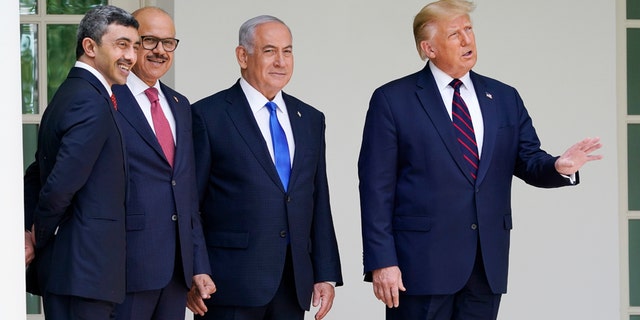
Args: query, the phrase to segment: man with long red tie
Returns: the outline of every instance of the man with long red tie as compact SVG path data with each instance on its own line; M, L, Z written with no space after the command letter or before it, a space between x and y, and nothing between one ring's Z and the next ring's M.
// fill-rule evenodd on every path
M175 37L174 23L168 14L159 8L147 7L132 13L140 24L141 45L138 51L138 64L128 78L126 86L114 86L118 107L116 118L122 130L128 158L128 173L126 214L127 244L127 293L125 301L116 308L116 319L184 319L187 293L192 285L198 287L203 299L207 299L216 289L210 277L210 269L198 211L191 123L190 104L187 98L160 82L160 78L169 70L179 41Z

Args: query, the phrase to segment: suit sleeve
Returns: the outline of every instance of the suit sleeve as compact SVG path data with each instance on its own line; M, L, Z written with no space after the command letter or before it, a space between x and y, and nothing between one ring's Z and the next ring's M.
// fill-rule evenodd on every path
M551 188L572 185L571 181L559 174L555 168L555 163L558 157L553 156L541 149L541 143L538 137L530 117L518 92L514 88L515 103L518 109L520 132L518 147L518 151L515 168L514 175L531 185L544 188ZM580 181L576 172L576 184Z
M321 143L321 152L315 178L315 184L313 224L313 230L311 235L313 247L312 251L312 255L315 283L327 281L331 281L336 282L336 286L343 285L338 247L331 213L330 204L328 182L326 170L326 160L325 123L324 116L322 116Z
M398 265L392 228L395 197L395 190L397 179L398 146L396 126L388 99L383 90L377 89L371 99L364 126L363 137L358 164L358 166L363 246L364 272L367 273L380 268Z
M43 247L53 235L58 225L67 217L67 210L76 194L88 180L94 165L109 135L113 120L111 116L107 99L99 95L89 93L69 102L71 106L60 119L60 123L55 125L61 136L61 142L52 170L43 184L38 203L34 215L34 220L36 227L36 242L38 247ZM48 134L57 134L52 131Z
M207 188L211 167L211 149L207 129L204 118L202 114L202 105L198 104L194 104L192 107L192 116L193 122L192 126L193 134L195 161L196 175L198 198L199 207L202 208L202 203L204 199Z

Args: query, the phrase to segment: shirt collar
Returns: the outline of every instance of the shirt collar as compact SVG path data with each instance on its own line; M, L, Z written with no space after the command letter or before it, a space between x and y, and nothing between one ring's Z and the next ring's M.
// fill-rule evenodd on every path
M88 64L85 63L80 61L76 61L74 66L80 68L84 69L88 71L94 75L103 85L107 91L110 97L112 95L112 91L111 88L103 75L96 69Z
M140 94L144 94L144 91L150 87L135 74L136 73L131 72L127 79L127 85L134 96L136 96ZM153 87L154 87L158 90L159 96L164 96L160 87L160 81L156 81Z
M439 90L441 91L447 87L448 87L450 83L454 78L447 74L436 66L434 63L429 62L428 64L431 71L435 80ZM464 87L470 90L474 87L470 78L470 73L468 72L458 79L462 82Z
M261 93L248 83L245 79L241 77L239 82L248 102L253 113L258 112L269 100ZM279 110L286 113L286 107L282 95L281 89L276 95L272 101L277 104Z

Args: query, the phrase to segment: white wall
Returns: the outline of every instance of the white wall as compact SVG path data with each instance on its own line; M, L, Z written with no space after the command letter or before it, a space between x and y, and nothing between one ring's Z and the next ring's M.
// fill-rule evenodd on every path
M0 132L3 138L0 156L0 174L5 184L0 191L0 201L3 220L0 235L0 256L3 260L0 275L0 282L2 286L0 293L0 319L25 319L26 304L25 300L24 265L24 232L22 196L22 146L20 82L20 61L18 1L1 1L0 6L0 20L2 24L0 31L0 48L2 48L2 59L0 59L0 69L2 73L0 80Z
M535 1L515 0L477 0L477 9L473 15L480 59L474 71L502 80L518 88L533 118L544 148L556 155L585 136L601 136L605 160L590 164L581 171L582 182L578 187L552 190L535 189L516 180L513 194L514 226L512 241L509 292L503 298L499 318L524 320L555 319L619 319L619 252L616 120L615 2L607 0L582 1L578 0ZM314 1L271 0L267 1L175 1L175 17L180 45L174 66L176 88L194 101L231 86L240 75L234 55L239 25L247 19L260 14L272 14L284 20L293 31L296 66L292 80L285 90L323 111L327 118L328 167L333 208L346 285L337 289L337 298L328 319L383 319L383 306L373 297L370 284L362 282L362 256L356 166L364 117L371 93L380 84L423 68L414 48L411 26L413 17L427 1L408 0L402 1L332 0Z

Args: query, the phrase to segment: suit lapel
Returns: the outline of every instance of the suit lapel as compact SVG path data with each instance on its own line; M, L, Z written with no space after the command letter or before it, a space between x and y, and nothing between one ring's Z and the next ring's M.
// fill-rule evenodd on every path
M228 107L227 112L238 132L253 154L258 162L263 168L271 179L284 191L282 184L272 159L270 155L264 138L257 124L254 116L238 81L229 91L227 97Z
M298 103L288 95L283 92L282 96L285 102L290 123L296 147L292 161L292 168L289 181L290 186L294 185L301 169L300 164L305 155L305 148L302 146L307 146L311 144L307 142L309 138L309 124L301 111L300 111Z
M466 176L470 183L475 183L468 170L457 140L451 120L440 96L438 87L427 63L423 70L418 73L417 88L416 94L421 103L423 108L433 124L454 161L463 174Z
M184 162L184 152L179 152L181 151L180 147L186 143L193 143L190 141L186 141L186 139L192 139L192 136L186 135L190 132L184 131L183 125L188 122L191 122L192 120L188 111L189 105L186 99L183 102L181 97L176 92L160 82L160 86L163 93L166 98L175 121L175 144L174 169ZM161 148L158 142L158 147Z
M494 95L479 75L472 71L471 70L470 76L474 86L482 114L483 119L484 131L483 143L476 184L480 184L486 175L489 167L495 146L498 125L497 120L497 109L495 104L493 95Z
M122 116L149 146L161 157L167 161L165 156L157 139L147 120L130 90L125 84L121 86L114 86L113 89L117 96L119 107L118 111Z

